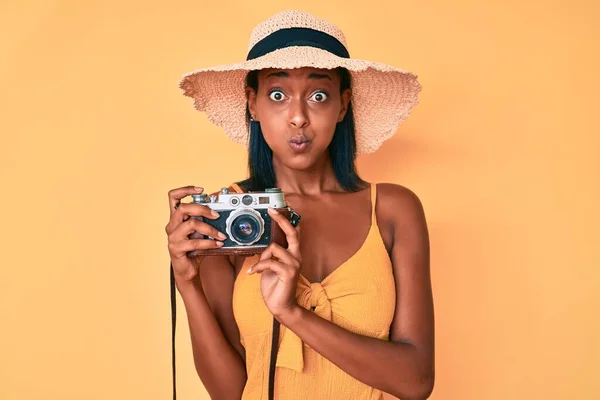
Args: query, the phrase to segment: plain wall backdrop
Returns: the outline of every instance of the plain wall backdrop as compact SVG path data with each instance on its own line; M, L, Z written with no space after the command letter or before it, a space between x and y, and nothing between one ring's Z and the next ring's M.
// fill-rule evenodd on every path
M39 399L170 399L170 332L168 258L164 228L168 220L167 190L192 183L212 191L246 176L246 155L186 99L176 85L183 74L198 68L244 60L249 36L254 25L282 9L297 8L331 20L345 31L352 56L392 64L417 73L423 86L420 104L397 134L376 153L358 158L359 171L368 181L401 183L416 192L423 202L429 223L436 318L436 385L433 400L600 399L597 371L600 360L599 285L600 167L598 108L600 102L598 2L590 0L554 1L371 1L352 4L347 1L141 1L9 0L0 4L1 265L0 294L0 398L4 400ZM209 399L193 367L186 320L181 301L177 337L180 399Z

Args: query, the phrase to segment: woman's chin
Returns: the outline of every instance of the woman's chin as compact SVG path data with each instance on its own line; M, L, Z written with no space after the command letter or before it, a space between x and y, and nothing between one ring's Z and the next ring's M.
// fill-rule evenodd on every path
M318 158L312 152L296 153L289 153L288 153L278 157L281 162L285 166L290 169L299 171L306 170L311 168L315 165Z
M284 164L289 168L294 170L298 170L298 171L310 169L315 164L315 160L307 154L300 155L295 155L294 157L288 158L284 160Z

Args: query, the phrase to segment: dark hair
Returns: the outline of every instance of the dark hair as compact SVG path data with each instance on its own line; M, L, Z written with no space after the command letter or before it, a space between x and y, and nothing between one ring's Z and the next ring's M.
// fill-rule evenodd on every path
M356 191L367 186L366 182L359 177L355 167L356 151L355 129L352 105L350 102L344 119L336 125L334 135L328 148L331 164L336 178L342 187L348 191ZM238 183L244 190L253 191L259 191L269 188L275 187L275 175L272 158L273 154L265 140L259 123L250 120L250 114L247 106L246 111L246 117L250 125L249 152L248 162L249 178ZM348 70L340 67L336 69L341 79L340 93L351 87L351 76ZM248 72L245 85L258 91L258 70Z

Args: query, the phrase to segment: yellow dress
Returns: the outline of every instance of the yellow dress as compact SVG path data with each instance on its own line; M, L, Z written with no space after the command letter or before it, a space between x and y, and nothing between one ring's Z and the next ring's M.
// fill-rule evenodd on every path
M376 191L375 185L371 185L371 226L368 234L359 250L319 283L311 283L304 276L300 276L296 295L298 303L306 309L312 309L319 316L355 333L385 340L389 340L389 330L395 311L396 294L392 265L379 231L375 215ZM279 340L279 349L277 357L274 390L274 399L279 400L333 400L337 399L352 400L381 400L384 393L355 379L301 341L295 333L282 325ZM244 271L257 262L258 256L247 258L235 282L233 297L234 316L240 331L241 342L245 349L246 357L247 382L241 400L267 400L269 367L272 332L272 315L266 307L261 295L259 274L247 275ZM238 192L243 191L236 185L231 186Z

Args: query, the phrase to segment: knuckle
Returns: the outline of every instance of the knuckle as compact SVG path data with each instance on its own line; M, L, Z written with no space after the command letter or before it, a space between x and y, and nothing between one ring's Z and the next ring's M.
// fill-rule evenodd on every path
M203 248L213 248L217 246L215 240L207 239L198 239L199 243L202 247Z
M198 204L190 203L191 205L190 209L190 213L193 213L195 217L196 216L200 217L202 216L206 217L210 215L210 209L206 206Z
M189 218L192 219L194 221L193 224L193 226L196 230L201 231L207 233L207 227L210 227L206 223L195 218ZM208 229L209 231L211 230L209 229Z
M198 205L200 214L208 217L209 216L212 214L213 210L209 207L205 205Z
M216 248L218 247L217 242L216 240L206 239L194 239L193 242L193 247L196 249L205 249Z
M270 246L269 244L270 250L276 250L281 248L281 246L280 246L275 242L271 242Z

